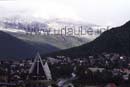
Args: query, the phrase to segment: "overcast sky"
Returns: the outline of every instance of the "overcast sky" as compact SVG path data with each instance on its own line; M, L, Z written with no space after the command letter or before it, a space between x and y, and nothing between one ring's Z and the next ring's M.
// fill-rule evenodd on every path
M12 16L19 15L26 16L41 17L45 19L56 18L64 18L76 20L79 20L96 24L100 25L104 25L117 26L121 25L127 21L130 20L130 0L0 0L0 16Z

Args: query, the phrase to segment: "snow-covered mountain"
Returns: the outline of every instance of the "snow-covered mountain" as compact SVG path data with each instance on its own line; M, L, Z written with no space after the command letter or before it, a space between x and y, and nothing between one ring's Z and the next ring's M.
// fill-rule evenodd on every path
M10 17L12 18L0 18L0 30L4 31L32 45L36 48L43 54L44 54L56 51L63 49L67 49L72 47L79 46L83 44L87 43L91 41L100 35L101 34L84 35L80 35L74 34L75 32L69 30L79 29L80 26L85 27L86 31L88 29L94 30L92 31L95 32L97 31L96 27L97 29L99 26L92 24L87 23L87 24L83 22L70 20L68 19L55 19L47 20L32 18L14 17ZM65 28L66 32L60 32Z
M83 22L81 21L77 21L70 19L61 19L57 18L51 19L43 19L31 17L25 17L17 16L13 16L15 17L5 18L0 18L0 23L1 27L10 31L10 30L14 31L19 30L24 30L22 31L26 33L37 34L53 34L51 35L56 34L57 36L57 34L69 36L83 37L88 38L92 40L99 36L99 35L105 31L107 27L104 27L90 23Z

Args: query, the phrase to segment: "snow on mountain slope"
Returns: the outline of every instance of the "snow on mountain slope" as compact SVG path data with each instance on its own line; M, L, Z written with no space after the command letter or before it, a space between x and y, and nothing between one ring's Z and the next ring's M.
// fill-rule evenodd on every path
M77 21L69 19L62 19L56 18L47 20L31 17L23 17L15 16L17 17L5 18L0 18L0 25L7 30L10 28L14 28L9 30L15 31L13 30L15 29L22 30L24 30L21 32L24 32L34 34L53 34L51 35L56 34L57 36L57 34L68 36L75 36L80 38L81 37L88 38L92 40L93 40L97 37L102 33L107 30L107 27L104 27L90 23L83 22L81 21ZM16 31L18 30L14 30Z
M93 40L100 35L100 31L98 34L96 28L100 28L101 27L93 24L92 24L76 21L70 20L69 22L69 19L60 19L46 20L31 18L33 19L28 18L27 20L23 18L19 17L15 17L11 18L4 18L0 19L0 30L4 31L22 40L23 40L37 48L42 54L44 54L56 51L63 49L67 49L72 47L79 46L83 44L87 43ZM82 33L80 30L80 34L79 29L84 31ZM82 28L82 29L79 28L83 27ZM79 35L77 34L78 32L79 34ZM85 31L85 35L84 33ZM75 30L77 31L74 31Z

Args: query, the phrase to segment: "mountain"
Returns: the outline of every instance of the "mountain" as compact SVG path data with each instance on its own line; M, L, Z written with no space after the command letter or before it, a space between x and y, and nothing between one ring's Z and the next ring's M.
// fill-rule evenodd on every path
M84 23L71 21L58 19L48 20L37 19L33 18L29 18L26 20L25 18L19 17L14 17L8 18L9 17L0 19L0 30L1 30L10 34L17 38L22 40L29 44L30 44L36 48L41 54L45 54L61 50L71 48L77 46L79 46L88 42L92 40L92 37L86 38L88 37L83 37L71 35L59 34L54 33L54 30L57 29L59 30L65 27L65 26L68 27L83 26L81 25L88 26L95 26L97 25L86 24ZM50 35L44 35L43 33L47 31L50 31ZM37 35L37 32L41 33L39 34L41 35ZM52 26L53 25L55 26ZM28 33L30 34L27 34ZM94 37L95 39L95 36Z
M6 17L0 18L0 30L4 31L19 39L20 39L33 46L42 54L46 54L51 53L53 52L62 50L67 49L78 46L82 45L89 42L93 40L101 34L99 33L102 33L100 26L93 24L80 21L76 21L68 19L62 19L56 18L47 20L28 17L26 18L18 16L14 17ZM70 29L73 28L73 30L79 31L80 28L81 30L81 25L82 27L83 32L90 31L92 30L92 35L89 35L87 32L85 35L81 35L81 31L80 31L80 35L75 35L74 33L76 32L70 32L69 28ZM59 34L55 33L55 30L57 30L61 32L64 27L66 32L67 33L61 33ZM44 35L44 31L45 33L46 31L50 33L49 35ZM90 28L91 30L89 30ZM40 36L39 34L40 32ZM104 31L104 28L103 29Z
M126 55L130 55L130 21L128 22L122 26L110 29L111 30L106 31L93 41L89 43L85 44L81 46L76 47L61 51L53 53L54 54L45 55L48 56L61 56L59 55L64 56L79 57L83 56L81 57L85 57L91 55L99 54L104 52L111 53L118 53Z
M33 55L35 55L37 50L32 46L25 42L21 40L16 38L17 37L11 36L11 35L6 33L2 31L0 31L0 58L2 59L7 58L11 59L12 58L30 58L35 56Z
M14 31L14 29L18 31L26 33L26 32L35 34L40 33L42 34L48 31L51 34L61 34L67 36L75 36L80 38L85 37L83 38L87 38L92 41L93 40L97 37L103 32L108 29L106 28L108 27L104 26L105 27L97 25L94 24L81 21L77 21L70 19L64 19L56 18L50 19L46 20L48 19L44 19L40 18L42 19L32 17L28 17L26 18L19 16L13 16L11 17L6 17L0 18L0 28L7 30L5 29L9 29L13 31ZM93 35L89 35L87 31L90 31L90 28L93 33ZM59 32L60 33L56 33L55 30L58 30ZM80 32L79 31L81 32L79 34L75 34L76 32Z

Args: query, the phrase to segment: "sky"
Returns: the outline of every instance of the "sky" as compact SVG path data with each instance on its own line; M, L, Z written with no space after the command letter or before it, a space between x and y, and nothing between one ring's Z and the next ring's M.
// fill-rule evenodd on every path
M64 19L68 19L72 20L81 21L87 22L99 25L112 26L119 26L130 20L130 0L0 0L0 16L2 17L19 15L22 16L32 16L37 18L50 19L57 18Z

